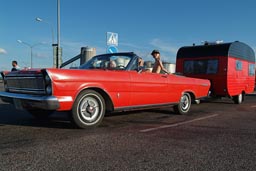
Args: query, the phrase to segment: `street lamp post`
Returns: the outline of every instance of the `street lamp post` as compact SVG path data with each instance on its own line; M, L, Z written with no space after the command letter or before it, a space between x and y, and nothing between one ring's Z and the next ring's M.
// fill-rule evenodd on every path
M57 0L57 42L58 43L54 44L54 33L53 29L54 30L52 26L49 22L45 21L42 19L38 17L37 16L36 21L40 22L44 22L48 24L49 25L50 25L52 32L52 38L53 54L53 66L57 68L59 68L61 66L62 62L62 48L60 46L60 0Z
M57 68L55 67L57 67L56 64L56 57L57 55L55 50L57 45L57 44L54 43L54 32L53 25L50 23L46 21L41 18L37 17L35 20L39 22L43 22L49 25L51 29L52 36L52 40L53 54L53 67Z
M32 69L33 65L33 47L37 46L38 45L43 44L41 43L34 44L32 45L26 42L19 40L17 40L17 42L25 45L29 47L30 49L30 66Z
M56 62L57 60L56 66L57 64L57 68L59 68L61 66L62 62L62 50L60 44L60 0L57 0L57 58Z
M39 22L43 22L49 25L51 29L52 37L52 46L54 43L54 32L53 25L50 23L46 21L41 18L37 17L35 20Z

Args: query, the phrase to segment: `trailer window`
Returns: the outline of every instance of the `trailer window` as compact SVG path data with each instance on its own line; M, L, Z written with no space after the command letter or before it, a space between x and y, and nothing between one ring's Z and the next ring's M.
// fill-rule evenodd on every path
M184 73L187 74L216 74L218 71L218 61L217 59L213 59L213 60L193 60L184 61Z
M242 70L242 61L236 60L236 70Z
M208 60L207 71L206 73L209 74L216 74L218 70L218 60Z
M255 74L255 65L253 64L249 64L249 76L254 76Z

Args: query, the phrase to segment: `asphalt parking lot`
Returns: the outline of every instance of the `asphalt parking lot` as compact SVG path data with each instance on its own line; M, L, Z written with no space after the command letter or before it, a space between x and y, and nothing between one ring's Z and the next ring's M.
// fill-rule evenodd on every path
M256 164L256 94L246 95L246 101L240 105L235 105L230 99L224 99L212 101L205 101L198 105L192 105L191 115L183 116L173 113L172 108L167 108L111 114L105 117L101 126L97 128L81 130L73 128L69 122L65 113L56 113L47 121L39 121L30 116L26 111L16 111L12 105L0 102L0 170L194 170L198 171L213 170L255 170Z

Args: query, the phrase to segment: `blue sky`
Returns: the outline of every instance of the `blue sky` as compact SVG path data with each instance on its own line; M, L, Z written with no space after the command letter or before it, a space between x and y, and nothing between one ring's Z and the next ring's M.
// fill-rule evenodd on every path
M119 35L119 51L133 51L141 56L146 60L151 59L150 52L154 49L160 49L163 60L174 63L177 50L182 46L191 45L194 43L199 44L205 40L211 41L220 40L227 42L239 40L246 43L255 49L256 47L256 0L250 0L245 1L239 0L216 0L212 1L200 0L110 0L61 0L61 45L63 49L63 62L79 54L81 47L89 46L97 48L97 55L106 52L106 32L117 32ZM42 22L36 22L34 18L39 17L52 24L54 28L55 38L55 43L57 38L57 0L0 0L0 70L10 70L12 60L18 60L20 67L30 66L30 49L26 46L17 42L18 39L31 44L43 43L33 48L33 67L52 67L52 49L51 45L52 41L50 26Z

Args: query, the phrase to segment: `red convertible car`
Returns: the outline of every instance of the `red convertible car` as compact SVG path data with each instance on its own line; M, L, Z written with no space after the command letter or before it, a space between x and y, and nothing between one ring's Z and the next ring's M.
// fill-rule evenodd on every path
M96 56L77 69L55 69L25 70L10 72L6 74L2 74L4 83L5 92L0 92L0 96L3 101L14 104L17 109L25 109L37 118L45 118L55 111L70 111L72 121L80 128L93 127L100 124L106 112L134 110L170 105L174 106L175 113L186 114L189 112L192 102L208 95L210 84L209 80L191 78L170 74L171 75L145 72L138 64L138 56L133 53L115 53L113 54L105 54Z

